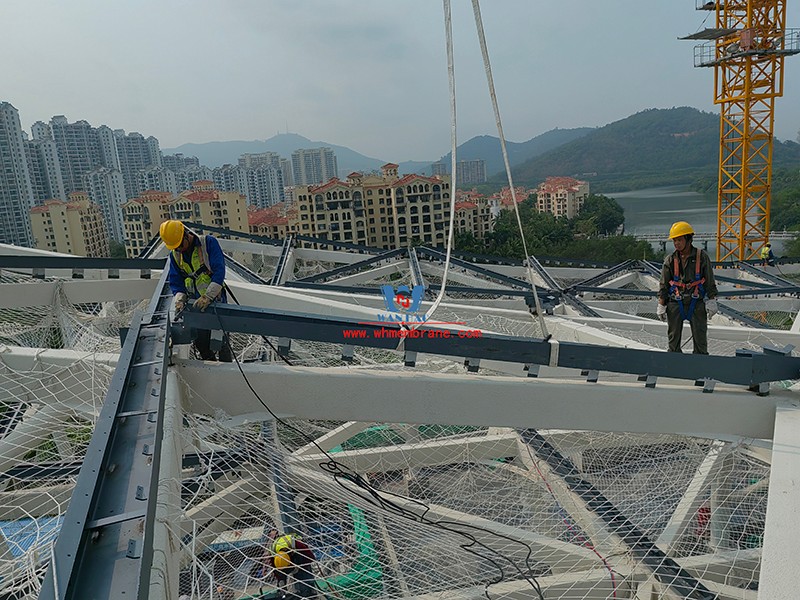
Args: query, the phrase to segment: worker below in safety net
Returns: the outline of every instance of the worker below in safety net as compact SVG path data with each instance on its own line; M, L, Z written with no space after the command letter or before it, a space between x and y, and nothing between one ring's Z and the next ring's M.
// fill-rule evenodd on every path
M175 313L180 313L185 307L188 299L193 300L193 306L204 312L212 302L227 302L224 286L225 281L225 259L218 241L212 235L198 235L178 220L167 220L160 225L160 236L166 247L170 250L169 263L169 284L175 299ZM211 348L211 330L195 330L194 335L194 346L202 360L217 361L217 356ZM222 339L219 351L219 361L232 362L232 354L226 334Z
M662 268L658 297L657 317L668 322L668 348L670 352L682 352L681 343L683 321L689 321L691 330L695 354L708 354L708 319L718 312L717 292L712 265L708 255L705 251L692 245L694 231L689 223L682 221L673 224L670 229L669 236L676 250L665 258Z
M271 575L275 578L279 589L284 591L289 598L311 598L316 596L317 592L314 574L312 569L315 559L313 551L298 535L289 533L275 538L271 546L267 562L272 568ZM292 593L288 583L291 576L295 583L295 593ZM278 532L273 532L271 536L276 536Z

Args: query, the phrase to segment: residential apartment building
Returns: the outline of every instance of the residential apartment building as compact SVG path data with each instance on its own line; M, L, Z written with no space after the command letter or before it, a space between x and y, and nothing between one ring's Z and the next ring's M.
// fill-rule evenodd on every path
M331 148L326 147L311 149L298 149L292 153L292 181L294 186L305 185L314 185L321 184L338 176L338 165L336 157Z
M63 201L67 199L56 146L52 139L35 139L25 141L26 158L33 191L34 200L38 202L51 199L59 199Z
M569 218L575 217L580 211L584 202L589 195L589 183L568 177L549 177L539 185L536 191L537 197L537 212L548 212L558 217L563 216Z
M299 221L297 208L284 202L262 209L250 207L248 211L248 221L250 233L263 236L279 239L283 239L290 234L298 232L299 226Z
M280 166L281 158L279 154L274 152L265 152L261 153L246 153L241 155L238 160L238 166L245 168L251 168L263 165L267 165L275 167L276 169L282 167Z
M431 171L433 176L445 176L449 175L450 171L450 164L443 162L436 162L431 165Z
M456 186L462 186L478 184L486 182L486 174L485 161L481 159L465 160L456 162Z
M44 250L90 257L106 257L110 255L109 240L102 211L99 206L91 202L87 193L75 192L69 195L69 203L58 200L49 200L31 209L30 214L31 225L36 248Z
M153 191L145 191L138 197L130 200L122 206L122 218L124 226L126 251L127 256L132 258L138 257L143 249L147 247L152 238L159 235L159 228L161 223L169 219L169 205L175 197L170 192Z
M30 225L30 211L34 204L34 194L26 158L25 141L17 109L8 102L0 102L0 243L29 247L34 245Z
M31 126L34 140L52 139L55 143L61 169L64 188L67 193L74 191L83 191L84 175L100 167L122 172L125 198L134 197L141 191L139 171L163 165L158 140L151 136L146 138L137 132L127 134L121 129L113 130L105 125L95 128L85 121L69 122L65 116L59 115L52 118L49 124L38 122Z
M198 158L193 156L188 157L179 152L173 155L162 155L162 165L167 168L175 172L191 167L200 167L200 163Z
M412 246L415 242L442 247L445 243L451 189L448 177L434 178L413 174L399 177L398 165L390 163L383 166L380 175L365 175L361 173L351 173L344 182L335 177L321 186L295 186L296 230L302 234L334 240L389 249Z
M92 202L101 207L110 237L120 243L124 242L124 231L121 208L125 202L125 194L124 179L121 172L110 168L98 167L84 174L82 189L87 192Z
M158 140L152 136L146 138L141 134L135 131L125 135L124 129L114 130L114 138L115 138L120 167L123 177L125 188L126 199L135 197L145 190L140 187L140 179L139 172L154 167L162 167L162 161Z
M139 184L137 188L143 191L148 191L152 190L169 192L173 194L177 194L179 190L177 184L176 174L172 171L163 167L152 167L138 171ZM180 188L187 189L188 187Z
M176 190L181 191L191 189L191 184L196 181L213 179L213 173L211 169L205 166L191 165L174 172L176 183Z
M269 164L262 163L252 167L244 167L237 165L225 165L213 170L212 175L215 188L221 191L237 192L245 196L249 204L262 208L284 201L284 186L281 169Z
M49 128L56 145L65 190L68 194L77 191L84 191L83 180L84 175L96 168L109 166L103 158L108 148L101 148L101 140L97 130L84 120L73 123L69 123L66 117L62 115L52 117ZM39 132L45 129L38 127Z
M136 257L154 236L158 236L160 224L167 219L177 219L242 232L248 232L247 202L244 196L236 192L227 192L216 190L211 180L193 182L191 190L186 190L175 196L165 192L146 192L124 204L122 208L124 227L126 237L126 251L129 257Z
M490 199L474 190L465 192L457 192L457 201L455 205L454 227L457 233L469 233L477 239L485 239L488 233L493 231L495 218Z

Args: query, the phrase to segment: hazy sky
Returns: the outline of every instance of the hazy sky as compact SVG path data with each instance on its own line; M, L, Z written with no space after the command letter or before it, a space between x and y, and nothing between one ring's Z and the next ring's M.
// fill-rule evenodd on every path
M439 0L2 0L0 100L10 101L20 112L23 128L57 114L157 137L163 149L189 142L265 139L287 130L309 138L344 145L369 156L394 161L434 159L450 151L450 131L443 9ZM505 134L510 141L523 141L556 127L601 126L645 109L689 106L718 113L713 103L713 69L693 67L693 42L676 39L714 22L713 14L695 10L695 0L483 0L481 6ZM469 0L452 0L455 54L459 142L496 131ZM800 55L785 60L785 96L777 101L775 132L779 139L795 139L800 128ZM790 2L787 27L800 27L800 7Z

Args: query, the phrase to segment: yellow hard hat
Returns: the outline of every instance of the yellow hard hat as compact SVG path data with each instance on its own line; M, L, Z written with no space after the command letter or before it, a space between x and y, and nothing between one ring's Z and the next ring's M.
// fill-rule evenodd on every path
M292 565L288 552L284 551L278 551L274 557L273 563L275 568L280 570L290 568Z
M674 239L685 235L694 234L694 230L688 222L680 221L675 223L670 227L669 238Z
M162 223L160 227L160 236L165 245L169 250L173 250L182 244L185 228L183 224L180 220L169 220Z

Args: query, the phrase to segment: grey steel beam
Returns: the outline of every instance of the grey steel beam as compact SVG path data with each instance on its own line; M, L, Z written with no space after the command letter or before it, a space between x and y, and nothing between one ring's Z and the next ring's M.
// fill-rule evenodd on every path
M485 277L506 285L519 288L528 289L531 287L529 283L519 279L498 273L489 269L480 266L451 256L450 261L452 265L460 267L479 274ZM439 260L444 261L446 258L446 254L440 251L427 247L422 246L416 248L418 254L426 255L435 260Z
M636 290L624 288L623 289L617 288L603 287L587 286L579 284L570 288L570 291L578 292L627 296L643 296L656 297L658 293L657 291L647 290Z
M601 317L601 315L587 304L575 296L564 294L563 298L565 302L580 312L580 315L592 317Z
M562 288L533 255L528 257L528 263L537 273L551 290L561 290Z
M229 256L225 255L226 268L240 276L245 282L256 284L268 285L269 281L261 277L257 274L234 259Z
M332 240L326 238L322 238L296 234L295 239L299 241L337 248L352 250L364 253L379 254L384 252L387 250L381 248L365 246L348 242Z
M158 487L159 461L163 429L163 408L168 352L169 309L172 297L167 286L168 271L164 270L158 287L147 310L132 322L82 466L39 596L41 600L80 600L92 598L134 598L144 600L148 597L152 557L154 520Z
M269 285L277 286L284 282L287 278L286 273L285 272L290 261L294 244L294 234L289 234L284 240L283 247L274 273Z
M412 247L408 249L408 256L410 267L412 282L414 286L422 286L427 288L423 274L421 270L415 248Z
M633 270L637 268L638 261L627 260L593 277L580 282L578 285L593 286L599 286L622 272Z
M626 517L591 483L583 478L581 473L570 460L565 457L533 428L518 431L524 442L566 483L570 490L582 499L586 507L600 517L607 525L628 547L633 555L637 557L645 567L649 569L662 584L672 589L679 597L694 600L716 600L717 596L662 551L632 522Z
M374 322L238 306L212 304L210 309L202 313L190 308L185 311L182 326L203 329L222 329L226 331L396 350L401 342L404 351L457 357L565 367L569 368L695 380L711 378L716 381L753 387L766 382L800 378L800 358L786 355L779 349L768 349L763 353L753 351L737 352L737 356L692 355L564 342L548 342L541 339L482 333L481 337L463 337L464 330L421 327L413 332L403 331L398 323L378 321L378 312ZM431 331L448 331L447 335L428 336ZM173 333L179 337L184 334L176 327ZM350 332L363 332L363 337Z
M276 246L282 246L284 242L280 239L243 232L217 227L201 224L203 223L186 222L185 225L196 231L205 231L217 234L221 236L237 238L247 240L254 242Z
M765 322L760 321L749 316L727 305L728 304L718 303L719 308L719 312L723 315L744 325L750 327L764 329L774 329L772 326Z
M753 264L741 263L740 268L745 271L764 280L769 282L775 286L782 287L792 286L797 287L795 283L766 271L757 267Z
M317 283L331 278L340 277L360 270L381 261L395 258L402 255L407 251L404 249L397 249L375 255L361 261L332 269L297 280L295 281L306 283Z
M64 269L72 269L74 278L82 278L84 269L94 269L109 270L109 279L118 278L118 270L139 270L141 278L150 278L152 270L164 270L165 263L164 259L142 259L92 258L56 256L6 255L0 255L0 269L32 269L34 277L44 277L45 270Z

